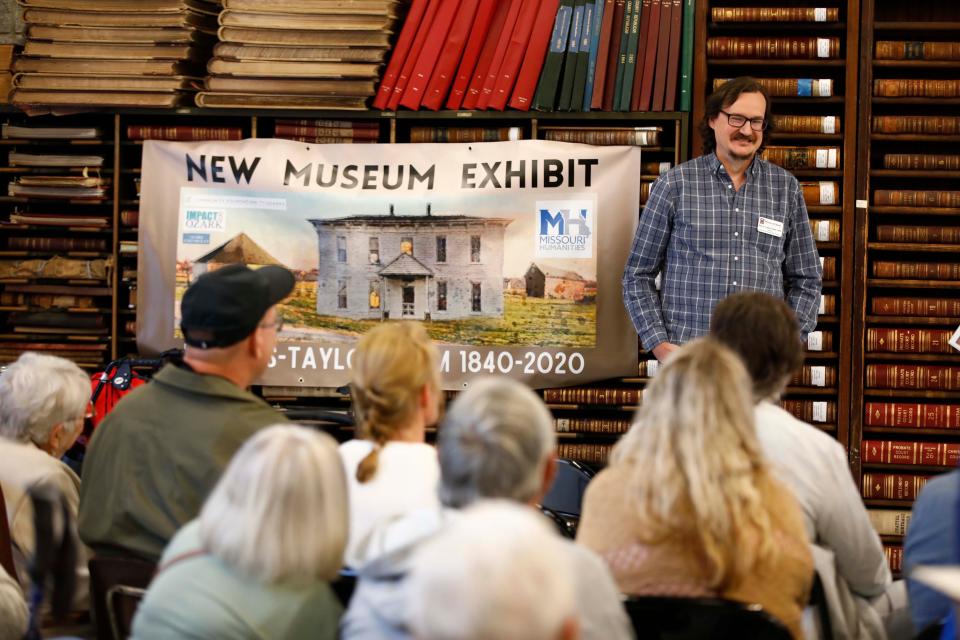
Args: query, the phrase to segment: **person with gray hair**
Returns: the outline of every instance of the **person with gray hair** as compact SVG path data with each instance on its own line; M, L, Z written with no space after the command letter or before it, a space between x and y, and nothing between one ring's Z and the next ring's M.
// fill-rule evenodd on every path
M439 491L442 509L422 509L380 524L361 544L362 562L357 565L359 581L341 627L342 638L410 638L406 578L413 553L421 544L457 520L459 510L485 499L502 499L534 507L550 488L556 473L554 454L556 440L551 415L540 398L527 387L510 379L489 377L476 381L451 404L439 430L437 443L441 478ZM591 551L557 536L557 547L563 550L557 561L569 562L574 569L574 583L581 634L584 639L620 639L634 636L619 593L603 561Z
M409 580L409 618L413 635L420 640L573 640L578 636L573 569L559 539L545 520L532 511L510 501L486 500L465 509L460 517L436 536L424 542L414 555Z
M50 488L64 497L72 518L76 520L79 502L80 478L60 459L82 433L84 419L92 410L90 403L91 384L89 378L75 363L62 358L26 351L0 375L0 470L0 486L4 494L16 568L26 594L30 593L28 568L35 550L33 509L29 491L36 488ZM77 554L76 582L73 609L84 610L88 609L88 554L85 548Z
M277 424L260 430L241 446L202 507L198 518L181 527L164 551L160 565L133 622L132 637L136 640L160 638L202 638L312 640L334 640L342 608L329 584L341 568L348 537L348 509L346 480L334 440L329 435L295 425Z

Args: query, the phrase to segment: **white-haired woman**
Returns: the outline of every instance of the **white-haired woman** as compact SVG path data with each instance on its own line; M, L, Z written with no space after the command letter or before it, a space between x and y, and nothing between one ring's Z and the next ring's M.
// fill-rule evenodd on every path
M339 572L347 539L347 498L345 477L334 440L328 436L299 426L275 425L258 432L239 449L202 508L199 518L186 524L165 548L157 573L134 619L133 638L166 638L335 639L342 609L329 583Z
M76 364L62 358L26 351L0 375L0 485L4 493L17 573L26 594L30 592L28 567L34 552L34 529L32 504L28 491L35 488L51 488L64 497L72 518L76 519L79 501L80 478L60 459L82 433L84 418L91 410L89 399L91 391L90 379ZM88 552L82 548L78 554L76 569L77 578L73 606L74 610L86 610L88 606Z
M710 338L693 341L676 352L647 387L636 423L613 451L611 463L588 487L577 540L605 557L622 592L632 595L662 595L684 597L718 597L759 604L788 627L795 638L801 637L800 620L812 579L812 563L800 510L790 491L774 479L765 462L756 436L750 378L740 360L728 349Z

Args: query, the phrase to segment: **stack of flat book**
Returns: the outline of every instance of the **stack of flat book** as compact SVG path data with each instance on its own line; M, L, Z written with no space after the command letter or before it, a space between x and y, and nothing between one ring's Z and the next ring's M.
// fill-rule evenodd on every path
M84 107L175 107L189 100L191 90L195 90L216 39L217 18L220 6L216 0L19 0L27 28L27 40L23 53L15 62L13 103L33 113L47 106L56 109Z
M11 151L8 155L8 167L31 167L41 171L48 170L50 174L32 173L19 175L8 183L8 196L69 201L102 201L109 196L110 179L99 176L99 169L105 163L102 155L33 154Z
M375 93L375 86L402 3L397 0L272 0L268 3L257 0L222 0L223 9L219 17L219 39L207 68L205 90L196 95L197 106L219 108L366 109L368 98Z

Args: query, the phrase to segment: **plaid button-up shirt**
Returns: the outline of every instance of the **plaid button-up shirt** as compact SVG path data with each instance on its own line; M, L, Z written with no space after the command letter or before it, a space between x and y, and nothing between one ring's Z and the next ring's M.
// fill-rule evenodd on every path
M707 333L713 307L723 298L737 291L760 291L786 299L796 313L803 335L815 329L821 294L822 270L801 189L794 175L757 157L749 166L744 183L738 191L717 157L713 152L677 166L654 182L640 221L622 281L624 303L645 349L649 350L664 342L680 344ZM781 237L758 231L761 216L783 224ZM655 278L662 269L661 293L655 289Z

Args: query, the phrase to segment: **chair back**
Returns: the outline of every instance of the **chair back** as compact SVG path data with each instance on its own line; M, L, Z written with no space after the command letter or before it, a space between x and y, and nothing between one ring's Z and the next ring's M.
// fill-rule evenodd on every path
M557 472L556 477L550 489L541 501L541 505L569 519L579 519L581 513L582 501L587 486L595 474L593 470L577 461L561 458L556 458L556 464Z
M13 557L13 551L12 540L2 486L0 484L0 517L0 549L0 566L15 580L19 581L19 579Z
M785 626L767 613L760 606L714 598L630 597L623 603L638 637L653 640L740 640L747 638L754 640L791 640L791 634Z
M331 588L345 611L348 608L357 584L358 577L356 571L348 568L342 568L336 580L331 583Z
M99 554L89 559L91 610L93 614L97 638L108 640L121 640L121 637L114 635L108 603L110 590L120 585L145 590L155 573L156 565L149 561L129 555L107 555ZM118 597L123 598L127 595L118 590ZM118 604L118 612L122 612Z
M111 629L113 636L116 640L125 640L130 637L132 630L132 623L137 609L146 592L145 589L120 584L112 587L106 593L106 605Z

